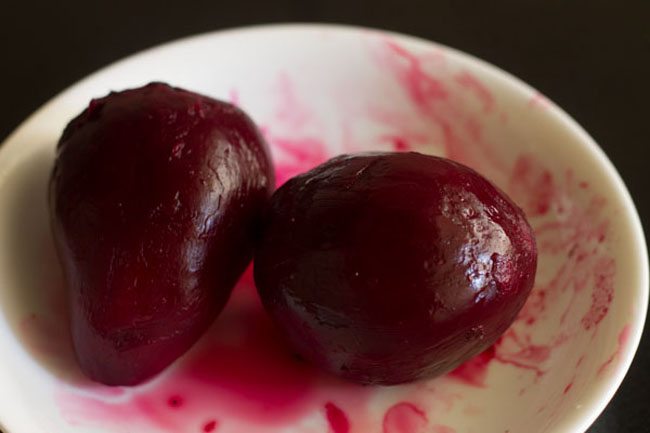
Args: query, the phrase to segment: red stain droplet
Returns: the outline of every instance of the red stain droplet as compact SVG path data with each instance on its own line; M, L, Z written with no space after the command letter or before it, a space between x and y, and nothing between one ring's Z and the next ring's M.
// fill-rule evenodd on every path
M329 401L325 406L327 420L331 429L332 433L348 433L350 430L350 425L348 419L346 415L339 407Z
M203 432L208 433L215 431L216 427L217 427L217 423L215 420L211 420L205 424L203 428Z
M168 400L168 406L172 408L180 408L183 404L184 403L183 398L177 395L173 395L175 396L171 396Z
M401 402L392 406L385 414L383 422L383 433L424 433L428 423L427 417L425 412L414 404L407 402Z
M485 387L485 380L487 375L487 371L491 362L496 357L496 350L495 346L492 346L475 357L462 364L450 373L449 376L459 380L465 384L480 387Z
M618 339L618 344L616 349L614 353L601 365L597 371L598 376L602 375L613 363L620 355L624 349L626 344L629 339L631 330L629 324L626 324L623 328L619 334Z
M411 150L411 147L406 139L402 137L398 136L388 136L387 139L388 140L392 143L393 149L395 151L402 152Z

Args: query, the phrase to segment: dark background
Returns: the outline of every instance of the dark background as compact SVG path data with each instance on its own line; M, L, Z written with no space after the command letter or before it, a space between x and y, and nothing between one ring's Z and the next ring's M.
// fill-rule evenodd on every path
M484 1L393 1L355 2L351 0L284 0L251 2L214 0L169 2L162 0L143 0L100 2L78 0L59 2L4 2L0 6L0 140L4 139L24 118L53 96L86 75L111 62L145 48L191 34L250 24L297 21L345 23L376 27L416 35L466 51L501 67L534 86L565 109L596 139L619 170L631 192L645 226L650 226L650 191L648 171L650 110L650 0L610 1L542 1L520 0ZM650 373L650 339L646 334L628 376L612 401L588 433L650 432Z

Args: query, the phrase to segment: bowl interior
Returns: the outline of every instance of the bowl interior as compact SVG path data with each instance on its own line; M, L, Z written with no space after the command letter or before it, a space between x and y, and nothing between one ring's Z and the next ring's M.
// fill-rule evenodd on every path
M546 98L501 71L451 49L406 37L359 29L319 26L263 27L208 35L152 49L100 71L58 96L29 119L6 141L0 154L0 236L5 247L0 251L0 384L0 423L10 432L177 432L309 432L409 433L582 431L597 416L622 380L639 340L646 308L647 260L637 216L619 177L586 134ZM108 388L88 383L79 373L71 351L65 316L64 289L49 230L46 190L55 144L64 126L92 97L158 80L234 102L246 110L260 126L272 148L279 183L339 153L373 150L417 151L446 156L473 167L507 192L526 212L538 238L539 262L535 288L517 321L492 348L445 377L387 389L357 387L314 373L307 367L288 363L265 327L249 274L245 274L225 312L197 346L158 379L137 388Z

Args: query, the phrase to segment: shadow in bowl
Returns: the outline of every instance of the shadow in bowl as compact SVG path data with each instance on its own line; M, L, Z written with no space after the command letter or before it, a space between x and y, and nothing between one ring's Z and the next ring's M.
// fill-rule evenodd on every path
M9 284L0 294L0 305L17 337L24 347L40 365L60 379L70 383L83 382L83 377L75 359L70 334L67 309L67 298L62 270L59 264L50 228L47 195L49 178L53 160L53 145L37 147L42 149L31 154L13 167L2 187L8 213L5 224L1 229L5 239L5 248L12 253L6 256L5 268L10 277Z

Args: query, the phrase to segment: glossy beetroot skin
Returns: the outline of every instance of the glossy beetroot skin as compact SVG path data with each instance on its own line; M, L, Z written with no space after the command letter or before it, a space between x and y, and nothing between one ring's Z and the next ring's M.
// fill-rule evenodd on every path
M502 192L473 170L445 159L414 153L374 153L338 157L286 183L274 194L264 238L255 255L255 280L265 306L301 355L322 368L353 381L375 384L396 384L445 373L487 348L508 328L523 305L532 287L536 268L536 247L532 232L521 210Z
M89 107L68 125L59 142L50 187L50 207L53 230L68 284L74 347L81 368L92 379L110 385L130 385L139 383L158 373L191 347L224 306L236 281L251 259L255 228L274 187L272 167L265 143L251 120L240 110L229 104L160 83L153 83L144 87L111 94L90 103Z

